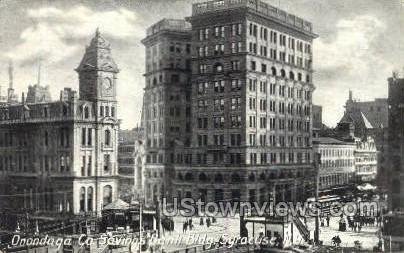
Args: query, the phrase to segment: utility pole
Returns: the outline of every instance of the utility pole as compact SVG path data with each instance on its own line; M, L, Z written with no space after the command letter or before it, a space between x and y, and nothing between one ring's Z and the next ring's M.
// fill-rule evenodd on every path
M318 207L317 205L319 201L319 166L321 163L321 154L319 153L315 153L314 156L314 166L316 175L315 178L315 202L316 208ZM315 229L314 240L316 245L320 244L319 243L319 215L321 210L316 210L315 225Z
M143 195L142 193L138 195L140 196L139 199L139 253L141 253L142 249L142 221L143 205Z

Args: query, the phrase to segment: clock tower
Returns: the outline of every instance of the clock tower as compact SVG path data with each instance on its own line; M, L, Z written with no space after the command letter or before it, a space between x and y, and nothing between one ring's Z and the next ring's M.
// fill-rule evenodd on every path
M104 39L97 28L95 35L90 44L86 49L85 53L76 71L79 73L79 83L80 99L88 101L108 101L112 102L116 101L116 76L119 71L116 64L112 58L111 53L110 43Z

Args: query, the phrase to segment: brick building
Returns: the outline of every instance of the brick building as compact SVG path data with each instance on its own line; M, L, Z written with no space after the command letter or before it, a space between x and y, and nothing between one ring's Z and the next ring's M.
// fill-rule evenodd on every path
M355 180L355 158L354 154L356 146L355 142L351 141L343 141L329 137L319 137L313 139L313 148L315 153L321 153L321 162L319 165L319 173L320 177L319 184L319 188L321 192L341 192L352 184Z
M12 208L17 211L22 208L41 213L53 214L63 212L77 214L86 212L99 214L104 205L113 201L117 196L117 143L119 122L116 113L117 104L116 97L116 85L118 69L112 58L110 44L99 34L98 29L90 44L86 49L82 61L76 70L79 77L79 94L66 87L60 94L59 100L51 101L47 95L46 88L39 85L31 86L26 99L22 97L21 103L0 107L0 177L6 184L3 190L0 202L0 208Z
M309 177L312 172L312 142L311 138L312 96L314 89L312 81L312 41L317 36L313 33L311 23L257 0L251 1L242 0L238 1L225 0L194 4L191 17L187 18L192 27L185 21L162 21L148 29L148 36L144 41L146 48L146 84L143 111L143 126L146 134L144 154L148 177L158 182L152 171L160 171L167 190L172 186L171 196L201 198L207 200L240 199L245 200L266 200L271 195L278 200L294 200L303 199L308 189ZM162 92L168 85L170 93ZM165 106L164 110L158 110L158 105ZM147 185L145 191L153 192Z

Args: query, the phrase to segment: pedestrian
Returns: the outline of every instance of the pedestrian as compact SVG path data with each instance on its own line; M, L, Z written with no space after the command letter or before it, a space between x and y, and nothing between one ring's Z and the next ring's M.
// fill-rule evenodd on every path
M190 218L188 223L189 225L189 230L191 231L193 227L192 220L192 218Z
M325 219L321 218L321 227L324 227L324 220Z
M203 217L200 217L200 225L203 226L204 224L204 222Z
M354 232L358 231L357 230L357 225L358 224L354 223Z
M330 223L330 217L328 214L326 219L327 221L327 227L329 227Z
M358 226L358 232L361 232L362 225L360 223Z
M183 225L183 233L186 233L188 225L188 223L186 220Z

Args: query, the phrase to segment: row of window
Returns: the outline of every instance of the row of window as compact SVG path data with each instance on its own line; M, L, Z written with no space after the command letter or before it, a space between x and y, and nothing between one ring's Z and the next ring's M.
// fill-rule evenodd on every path
M0 147L12 147L13 145L17 145L20 147L24 147L28 146L29 138L28 134L19 134L18 136L14 136L13 133L7 133L7 132L3 134L0 134ZM69 147L70 145L70 130L67 128L61 128L60 127L58 136L59 138L59 143L60 147ZM50 135L49 133L46 129L43 133L42 145L47 146L49 145ZM13 141L16 139L16 142Z
M354 150L352 149L345 149L327 148L323 148L325 149L320 149L319 151L322 157L335 157L348 156L353 157L354 155Z
M288 47L288 48L293 50L297 49L297 51L302 52L303 52L303 48L305 53L311 54L311 46L309 43L305 43L290 36L287 37L286 35L279 32L274 31L270 30L268 39L268 29L265 27L261 26L260 28L259 37L258 34L258 25L253 23L249 23L249 35L254 37L258 37L263 40L266 41L269 39L270 42L276 44L277 44L279 40L279 45L282 46L286 47L286 43Z
M257 135L255 134L250 134L248 135L249 139L248 144L251 146L271 146L290 147L310 147L311 145L310 139L311 138L307 137L288 135L286 139L285 136L279 136L262 134L258 135L259 137L258 141L259 141L258 145L257 144Z
M268 87L268 81L259 81L259 92L267 95L268 89L270 95L275 95L277 87L278 91L280 97L285 97L285 95L289 98L303 98L307 100L311 100L311 91L302 88L300 89L283 85L278 85L274 83L270 83ZM242 80L236 79L232 79L228 81L224 80L217 80L210 82L198 82L197 90L198 94L207 94L212 87L212 91L216 93L224 93L226 90L226 82L230 87L230 91L238 91L242 89ZM251 92L257 92L257 80L249 78L248 81L248 90ZM287 94L285 91L287 87Z
M270 73L274 76L278 76L277 71L275 67L271 67L271 73L267 68L267 64L262 63L261 66L260 72L265 73ZM212 68L213 73L221 73L224 71L224 67L222 63L218 62L213 65L213 70ZM291 80L295 80L294 72L292 71L289 72L289 77L286 76L286 71L283 69L281 69L279 77L286 79L288 78ZM238 61L231 61L230 71L240 71L240 62ZM199 64L199 73L202 74L211 73L208 69L208 65L206 64ZM253 60L251 62L250 60L250 65L249 69L252 71L258 71L257 62ZM305 82L310 84L310 75L308 74L307 73ZM301 73L298 73L297 81L303 81Z
M217 26L212 28L208 28L200 29L199 32L199 40L201 41L206 40L210 38L210 36L213 36L217 38L225 38L229 36L237 36L242 35L242 32L243 28L242 24L238 23L239 24L232 24L228 26ZM213 32L212 34L210 33Z
M115 117L115 107L111 106L112 107L108 106L101 105L99 108L99 116L102 117ZM85 118L83 119L89 119L90 117L90 110L91 110L89 106L85 106L85 105L81 107L80 108L81 115ZM94 117L94 114L93 115Z
M172 154L166 157L168 163L185 164L195 164L204 165L213 163L214 164L220 163L225 164L244 164L246 161L245 154L241 153L232 153L234 152L227 153L215 152L211 154L204 153L190 154ZM275 164L298 163L303 164L311 162L311 152L272 152L268 153L264 153L250 153L250 159L246 162L249 164ZM146 156L146 163L164 163L164 154L150 154Z
M328 160L322 160L320 166L320 168L336 168L343 167L354 166L354 160L352 159L342 159L330 160L326 159Z
M93 146L93 128L82 128L81 137L81 146ZM105 129L107 130L104 130L104 145L108 147L112 145L111 135L111 131L109 129Z
M280 102L278 102L278 108L276 102L277 101L269 101L269 111L272 112L277 112L277 107L280 114L285 114L285 108L287 109L287 113L290 115L310 116L310 106L307 105L303 106L299 104ZM256 98L252 97L249 97L248 104L248 108L255 111L257 109L256 102ZM267 99L260 99L259 102L259 110L263 112L267 112ZM232 101L232 107L233 105L233 99ZM286 103L286 107L285 106Z
M25 105L20 107L16 107L12 109L6 108L0 111L0 120L19 119L24 118L22 119L35 118L47 118L53 116L55 117L60 116L67 116L69 112L69 108L66 104L61 107L61 111L57 110L52 110L52 115L49 108L50 107L46 105L38 108L38 106L33 107L27 106L29 105ZM58 108L53 108L56 109L60 109ZM42 109L40 110L37 109Z
M7 156L0 156L0 171L5 171L26 172L35 172L31 163L29 165L28 156L24 155L11 155ZM46 155L44 155L39 157L40 161L40 171L47 172L54 170L59 166L59 172L66 172L70 170L71 161L70 160L70 156L66 155L63 155L59 157Z
M257 134L248 134L248 144L249 146L273 146L273 147L277 146L286 147L286 146L291 147L309 147L311 144L310 139L311 138L307 137L288 135L286 139L285 136L268 135L264 134L258 135L259 137L258 141L259 141L258 145L257 144ZM207 134L197 134L197 143L199 147L207 146L210 144L217 146L223 146L227 143L231 146L239 146L242 144L241 139L241 134L230 134L230 139L229 137L230 142L226 142L226 134L213 134L213 137L209 143Z
M267 46L260 46L258 51L257 43L251 42L249 44L248 51L250 54L257 55L274 60L277 60L295 66L302 68L306 68L311 69L312 67L312 60L309 58L305 58L301 56L294 55L293 53L289 53L275 49L271 48L269 50L269 55ZM231 48L232 53L242 52L242 44L239 42L237 48L233 41ZM224 46L222 52L221 54L224 54ZM209 51L206 47L205 53ZM208 56L206 55L198 55L201 56ZM214 55L220 55L216 54L216 50Z
M329 186L340 185L348 183L352 178L352 174L344 173L345 174L340 173L342 174L335 174L331 175L323 176L320 177L319 182L320 186L325 187Z

